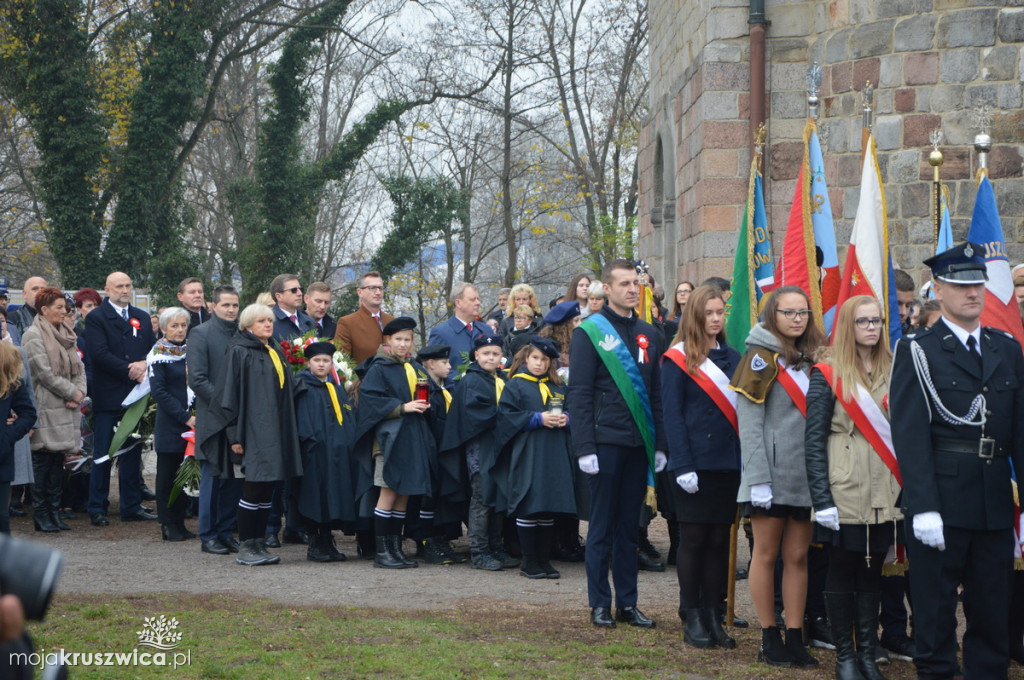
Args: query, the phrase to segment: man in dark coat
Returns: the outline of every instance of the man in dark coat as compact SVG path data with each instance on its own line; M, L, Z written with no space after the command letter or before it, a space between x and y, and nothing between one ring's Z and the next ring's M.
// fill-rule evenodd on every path
M303 295L307 313L317 326L317 338L333 339L336 333L337 322L329 313L332 297L332 292L330 286L323 282L318 281L309 285L308 291Z
M316 322L300 308L303 301L303 290L296 276L288 273L276 276L271 283L270 292L275 301L275 305L272 309L275 317L274 328L274 338L278 343L299 337L316 327Z
M963 640L963 676L970 678L1006 678L1008 662L1008 604L1010 600L1015 515L1010 461L1018 472L1024 469L1024 359L1020 345L1006 332L980 325L987 280L984 246L967 242L925 261L932 269L935 294L942 308L942 316L930 329L920 330L901 339L894 357L890 397L893 442L903 481L902 508L905 517L908 555L914 573L910 581L915 620L916 666L919 679L953 678L957 671L956 642L957 585L962 584L967 628Z
M644 434L639 428L626 399L638 392L631 385L620 388L587 331L591 327L604 336L599 346L615 360L615 350L623 351L621 365L626 373L634 372L649 397L650 416L639 415L646 420L643 427L653 430L654 472L661 472L667 461L662 419L659 361L662 353L661 333L653 326L641 320L634 311L640 295L640 279L633 264L625 260L613 260L605 266L602 278L608 303L573 332L570 348L570 381L568 402L574 447L580 469L590 475L591 509L586 552L586 567L592 624L603 627L615 627L611 612L611 590L607 579L610 559L618 608L617 619L637 627L654 627L654 622L637 610L637 531L650 463Z
M211 315L207 309L202 280L196 277L189 277L180 282L177 294L177 298L182 307L188 312L190 317L188 330L190 334L193 329L202 323L210 319Z
M198 519L201 551L214 554L226 554L237 551L238 545L232 534L238 502L241 495L242 480L227 476L220 476L218 461L227 455L228 444L223 437L210 438L210 407L226 366L228 349L238 327L239 299L237 291L232 286L219 286L213 291L214 316L190 331L186 356L188 382L196 396L196 442L205 441L204 445L196 447L196 459L200 462L201 474Z
M20 337L33 323L37 312L35 305L35 298L37 293L48 285L44 278L37 276L33 276L26 279L23 285L23 292L24 304L11 312L8 316L8 323L17 329Z
M121 404L135 386L146 377L146 356L156 341L149 314L131 305L132 280L123 272L114 272L107 277L105 288L107 299L87 316L85 322L86 349L93 368L92 381L89 387L94 413L94 459L91 472L88 511L94 526L105 526L109 524L107 513L111 460L108 454L117 423L123 410ZM142 508L140 472L142 443L140 442L121 455L119 468L120 514L123 521L155 520L157 516Z
M459 367L472 352L475 339L480 337L494 334L489 325L478 320L481 303L478 289L471 283L463 282L454 284L451 295L451 302L453 306L453 316L430 330L428 344L448 345L451 349L451 368L446 386L450 389L454 386Z

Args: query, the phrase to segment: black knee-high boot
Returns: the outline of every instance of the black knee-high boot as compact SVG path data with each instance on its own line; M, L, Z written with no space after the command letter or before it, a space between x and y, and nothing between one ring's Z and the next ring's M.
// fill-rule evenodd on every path
M832 639L836 649L836 680L864 680L854 652L854 640L853 625L855 616L854 609L854 594L847 592L823 592L825 605L831 628Z
M878 668L876 660L876 652L879 611L879 592L871 593L859 592L855 594L856 604L856 642L857 650L856 654L861 673L868 680L887 680Z
M522 523L517 523L517 528L522 554L522 562L520 566L520 575L532 579L543 579L547 577L546 570L539 565L538 558L538 538L539 530L534 522Z

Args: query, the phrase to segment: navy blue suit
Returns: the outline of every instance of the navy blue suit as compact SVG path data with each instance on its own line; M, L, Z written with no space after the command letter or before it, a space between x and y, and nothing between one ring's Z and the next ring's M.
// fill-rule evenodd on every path
M646 482L648 462L642 437L619 390L586 332L578 328L573 333L570 348L570 374L568 402L574 450L577 457L597 454L600 472L588 477L591 494L591 511L586 553L589 607L611 607L612 595L608 580L609 560L615 587L617 605L620 609L637 606L638 529ZM607 318L621 338L634 362L638 356L638 336L645 336L648 342L647 358L637 366L649 395L654 419L656 450L667 450L663 431L659 361L662 353L662 335L654 326L642 321L632 311L629 317L620 316L606 305L599 313Z
M97 462L106 456L113 438L115 425L122 411L121 403L137 383L129 378L129 364L143 360L156 342L149 313L132 306L127 307L129 320L135 320L139 327L125 320L105 298L103 302L85 318L85 339L86 353L93 370L89 389L94 411L94 461L91 473L88 511L90 515L105 514L110 480L110 460ZM122 455L119 469L120 509L123 518L139 512L141 501L140 476L141 442Z
M472 332L457 317L453 317L431 329L428 338L428 345L439 344L451 347L450 357L451 369L445 386L450 388L454 385L457 374L457 366L465 362L462 354L472 352L474 339L487 335L494 335L489 325L483 322L477 321L472 321Z
M288 314L278 306L272 307L275 319L274 322L274 331L273 338L279 342L292 340L303 335L309 331L317 327L316 322L307 314L302 309L298 309L294 312L297 318L298 324L293 323Z

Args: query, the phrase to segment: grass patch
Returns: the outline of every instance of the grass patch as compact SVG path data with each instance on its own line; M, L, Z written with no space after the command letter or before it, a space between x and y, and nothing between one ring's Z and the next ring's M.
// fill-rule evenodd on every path
M678 621L664 621L654 632L621 627L611 632L591 628L584 611L562 612L540 607L523 608L491 602L464 611L416 612L335 607L288 607L266 600L214 595L91 596L58 594L45 622L30 626L38 647L48 652L62 648L70 652L130 652L136 648L144 617L175 617L183 637L177 651L190 653L190 665L173 671L165 667L126 666L78 667L71 670L73 678L162 678L171 677L249 680L253 678L298 679L345 678L546 679L719 678L723 680L758 678L822 678L832 676L833 654L817 652L823 667L815 671L776 670L754 663L760 631L737 631L738 651L697 651L683 645ZM885 673L894 680L914 677L910 664L894 664ZM155 650L138 645L138 652Z

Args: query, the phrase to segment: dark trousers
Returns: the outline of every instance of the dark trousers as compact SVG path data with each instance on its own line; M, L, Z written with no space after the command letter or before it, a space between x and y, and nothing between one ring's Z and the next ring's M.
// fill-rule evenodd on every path
M231 538L237 514L238 504L242 493L243 479L228 477L217 477L213 475L213 464L200 460L201 472L198 520L199 537L203 541Z
M130 516L138 512L141 506L141 490L139 482L140 475L142 442L140 441L119 457L119 482L120 512L122 517ZM90 488L88 510L90 516L107 513L107 502L110 484L110 466L113 460L109 459L105 462L98 465L94 460L90 476ZM115 425L120 417L120 412L94 412L94 455L96 459L106 456L113 438Z
M159 522L164 525L178 526L184 523L185 515L185 506L188 496L181 490L173 503L169 503L170 495L173 489L175 477L184 457L184 453L169 453L157 452L157 464L155 488L157 514Z
M33 509L36 519L45 521L47 515L52 514L52 518L55 522L61 506L61 496L64 476L63 453L43 450L38 450L31 453L34 480L33 489Z
M612 595L608 578L609 562L611 566L617 606L621 608L637 606L637 576L638 572L637 551L639 516L645 492L648 463L646 454L642 447L632 448L598 445L597 450L599 472L588 479L591 495L591 511L585 558L588 583L589 607L611 607Z
M943 530L946 548L942 551L925 546L913 536L912 518L906 518L908 556L915 572L911 582L915 619L914 636L917 652L914 662L921 680L952 679L956 670L956 628L957 586L962 583L964 611L967 623L963 643L963 676L971 680L1006 678L1008 663L1008 611L1011 588L1013 534L1011 529L992 531L975 531L945 526Z
M0 533L6 534L10 535L10 511L9 507L11 492L11 486L10 482L0 482Z
M297 511L294 503L290 503L292 480L290 479L275 483L271 508L268 515L266 534L275 534L281 530L282 518L284 518L284 529L286 533L305 531L304 520Z

